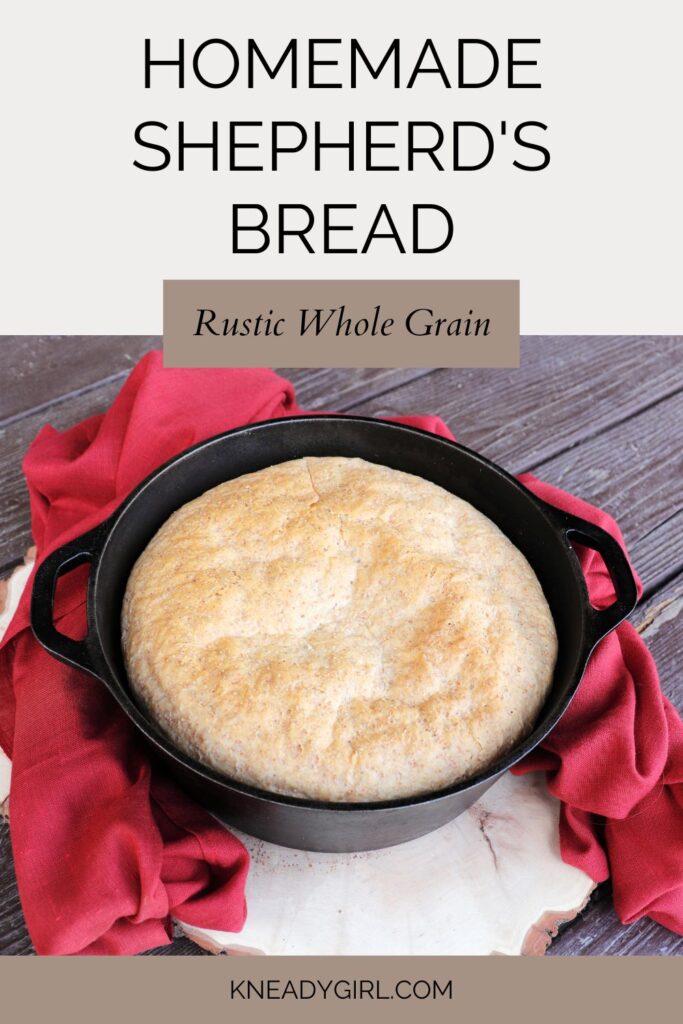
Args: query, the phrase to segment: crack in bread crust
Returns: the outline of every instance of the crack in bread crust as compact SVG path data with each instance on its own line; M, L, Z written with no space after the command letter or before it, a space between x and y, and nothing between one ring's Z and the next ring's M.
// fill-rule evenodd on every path
M558 648L553 620L540 586L526 559L491 521L465 502L424 479L357 459L311 457L277 465L224 483L179 509L162 527L139 558L128 581L122 616L123 651L132 687L150 714L179 747L227 776L279 793L347 802L390 799L433 791L478 773L512 747L532 728L551 683Z

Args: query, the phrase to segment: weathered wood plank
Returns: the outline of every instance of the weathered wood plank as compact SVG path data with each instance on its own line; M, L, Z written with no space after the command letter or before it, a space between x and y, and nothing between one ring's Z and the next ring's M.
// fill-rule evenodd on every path
M177 936L170 945L156 948L140 954L142 956L157 956L170 955L175 956L179 955L184 956L209 956L213 954L201 948L195 943L183 936Z
M131 336L84 337L80 336L1 336L0 341L0 357L2 361L3 373L11 384L0 391L0 423L34 409L59 400L65 395L97 384L116 375L122 378L145 352L160 345L160 338Z
M115 376L123 377L143 354L152 349L161 347L161 338L137 336L0 336L0 354L4 374L11 385L0 392L0 423L35 409L61 400L70 394L94 386ZM354 370L334 369L283 369L277 371L295 383L299 405L317 409L326 408L343 410L355 402L369 399L430 372L426 369L404 369L387 368Z
M609 511L621 526L634 564L649 594L683 568L683 533L680 528L683 505L683 446L680 441L683 418L683 391L669 399L546 462L535 471L540 477Z
M502 370L442 370L404 386L376 400L358 402L353 411L369 415L384 416L418 413L439 414L463 443L484 453L514 473L533 468L568 448L636 414L683 388L683 338L523 337L520 369Z
M86 391L52 407L47 412L37 411L0 429L0 525L0 567L23 554L31 543L28 494L22 470L22 461L30 443L45 423L49 423L57 429L66 429L83 418L105 411L121 387L121 380L116 380L95 389Z
M598 430L601 405L622 416L657 401L683 384L683 360L675 359L683 349L683 338L589 338L535 337L522 339L522 365L519 370L441 371L452 379L459 405L462 391L506 391L508 398L522 398L519 409L516 402L507 406L498 428L504 430L518 424L520 413L561 403L553 418L558 431L564 423L574 430L582 409L576 399L589 392L585 410L592 413L592 427ZM160 345L160 338L88 336L40 337L0 337L5 371L13 381L12 393L3 395L2 418L38 406L115 374L124 372L144 352ZM296 384L299 403L307 407L344 409L428 374L430 370L364 369L287 369L279 370Z
M677 510L672 516L653 528L652 532L641 537L637 542L628 547L639 574L644 583L647 598L668 580L676 575L679 569L683 520L683 512Z
M630 618L655 659L663 692L683 716L683 573L672 580L637 608Z
M24 955L32 953L32 947L25 925L17 889L12 857L8 822L0 817L0 954Z
M276 371L294 383L298 405L306 409L344 412L360 402L372 400L402 385L421 378L433 372L427 369L296 369L284 368Z
M546 955L561 956L575 955L606 956L645 955L658 956L683 955L683 936L678 935L648 919L642 919L629 926L624 926L619 920L613 908L607 887L601 887L602 896L591 902L583 912L569 924L551 944Z

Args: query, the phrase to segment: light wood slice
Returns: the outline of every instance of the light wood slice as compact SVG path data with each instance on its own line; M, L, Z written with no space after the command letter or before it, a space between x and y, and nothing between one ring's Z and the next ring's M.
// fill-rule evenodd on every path
M25 586L32 571L35 558L35 548L31 547L27 552L23 564L17 567L8 579L0 581L0 641L2 640L17 607ZM11 761L0 747L0 816L8 816L11 769Z
M203 948L232 955L399 955L542 955L561 922L572 919L585 905L595 884L585 873L564 863L560 857L558 830L559 803L547 791L542 775L516 777L506 774L471 809L433 834L390 849L354 854L317 854L285 849L235 832L250 850L251 868L247 885L248 920L241 934L199 929L177 922L177 928ZM0 639L8 626L30 573L32 557L17 568L0 593ZM10 762L0 751L0 802L6 806L10 780Z
M559 851L558 824L559 804L547 792L543 778L537 774L517 778L507 774L477 804L454 821L428 836L389 849L355 854L316 854L285 849L236 833L251 852L252 865L247 886L248 920L240 936L180 926L185 933L215 951L292 955L433 955L542 954L561 921L572 919L585 904L594 886L590 877L563 862Z

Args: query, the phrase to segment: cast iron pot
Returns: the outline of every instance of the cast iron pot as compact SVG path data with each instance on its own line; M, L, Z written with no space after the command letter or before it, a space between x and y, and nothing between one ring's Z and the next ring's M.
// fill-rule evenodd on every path
M596 644L633 610L637 599L635 580L620 546L605 530L543 503L505 471L464 446L412 427L359 417L326 415L279 419L246 426L206 440L173 458L143 481L105 522L48 556L37 570L30 607L35 638L55 657L98 678L182 785L225 823L273 843L314 851L352 851L374 849L401 843L437 829L467 809L494 781L541 742L562 716L579 686L588 659ZM528 559L541 583L553 614L559 640L559 651L552 689L533 733L504 758L471 780L420 797L359 804L342 804L281 796L230 780L182 753L144 714L133 699L124 668L120 640L120 611L127 579L135 561L160 526L180 506L226 480L285 461L305 456L354 456L424 477L466 500L495 522ZM88 635L80 642L59 634L53 623L53 598L58 577L86 561L91 563L87 600ZM601 553L615 587L616 601L600 612L591 606L581 568L569 538Z

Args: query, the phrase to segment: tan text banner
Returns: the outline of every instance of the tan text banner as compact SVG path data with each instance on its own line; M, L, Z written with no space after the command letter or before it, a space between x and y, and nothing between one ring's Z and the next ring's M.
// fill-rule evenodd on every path
M556 1024L573 1024L579 1015L594 1020L636 1021L672 1018L680 1008L681 961L677 958L538 958L396 957L301 958L205 957L105 958L0 958L0 1008L6 1020L108 1023L152 1018L170 1024L198 1021L283 1022L396 1022L461 1022L465 1024L528 1024L530 1019L549 1018Z
M171 367L234 367L257 366L322 367L514 367L519 365L519 282L510 280L169 280L164 282L164 365Z

